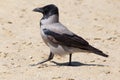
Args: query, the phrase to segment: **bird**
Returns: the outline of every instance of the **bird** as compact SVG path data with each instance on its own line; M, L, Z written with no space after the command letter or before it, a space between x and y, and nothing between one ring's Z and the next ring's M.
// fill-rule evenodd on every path
M69 55L69 60L68 65L72 65L72 54L78 52L85 52L94 53L101 56L106 57L108 57L108 55L104 53L100 50L96 48L91 45L84 39L71 31L59 21L59 11L58 7L54 4L50 4L46 5L42 7L38 7L32 10L35 12L38 12L43 14L43 16L40 21L40 31L42 38L44 42L50 49L50 53L47 59L39 62L37 64L33 64L33 66L38 65L44 63L48 61L51 61L54 57L54 55L58 55L62 56L65 55Z

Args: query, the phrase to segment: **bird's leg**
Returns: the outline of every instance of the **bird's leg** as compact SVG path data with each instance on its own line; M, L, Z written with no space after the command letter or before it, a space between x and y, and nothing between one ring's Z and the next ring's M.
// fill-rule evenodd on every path
M71 66L72 54L69 54L69 61L68 65Z
M53 59L54 55L51 51L50 54L48 58L48 59L45 60L37 63L38 64L33 64L30 66L36 66L40 64L44 63Z

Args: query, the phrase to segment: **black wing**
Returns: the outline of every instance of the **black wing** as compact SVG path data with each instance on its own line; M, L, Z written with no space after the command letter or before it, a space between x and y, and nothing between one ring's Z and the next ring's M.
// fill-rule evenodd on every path
M56 42L63 45L70 47L74 47L79 48L84 50L88 50L98 55L100 55L104 57L108 57L108 55L104 53L100 50L96 48L95 48L90 45L89 44L87 41L80 37L74 34L73 35L65 34L66 33L62 34L59 34L49 30L45 29L43 30L45 34L54 38L56 40L52 40L52 42L56 43Z
M73 35L65 34L66 33L62 34L56 33L47 29L45 29L43 30L45 34L52 37L60 44L70 47L74 47L87 50L86 47L87 46L90 44L82 38L74 34Z

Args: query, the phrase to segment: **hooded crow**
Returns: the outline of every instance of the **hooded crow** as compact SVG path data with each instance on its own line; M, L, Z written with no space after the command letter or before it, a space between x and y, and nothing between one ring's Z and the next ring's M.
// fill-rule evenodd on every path
M42 13L43 15L43 16L40 22L40 29L42 38L45 43L50 49L50 54L48 58L48 59L45 60L41 62L36 63L38 64L33 64L33 66L36 65L41 64L48 61L52 60L55 54L62 55L70 54L69 55L69 61L68 65L72 65L71 64L72 53L79 52L89 52L94 53L101 56L106 57L108 57L108 55L104 53L100 50L90 45L86 40L79 36L75 34L68 29L62 24L59 21L59 11L56 5L52 4L50 4L39 8L35 8L33 11Z

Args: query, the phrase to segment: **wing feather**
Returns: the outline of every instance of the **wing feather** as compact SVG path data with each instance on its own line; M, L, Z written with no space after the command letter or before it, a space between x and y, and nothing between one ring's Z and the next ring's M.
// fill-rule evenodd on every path
M88 42L81 37L78 36L74 34L70 35L65 33L61 34L51 31L47 29L43 29L43 30L45 34L54 38L52 41L53 43L57 43L56 42L62 45L64 45L70 47L74 47L84 49L86 50L86 46L90 45L89 44Z

